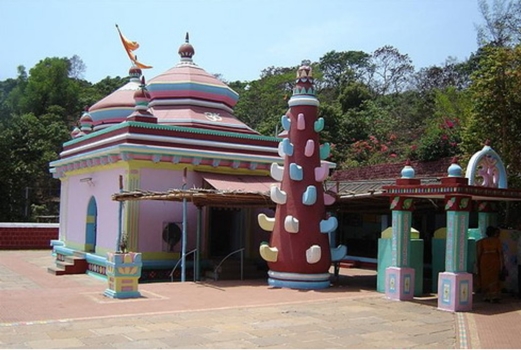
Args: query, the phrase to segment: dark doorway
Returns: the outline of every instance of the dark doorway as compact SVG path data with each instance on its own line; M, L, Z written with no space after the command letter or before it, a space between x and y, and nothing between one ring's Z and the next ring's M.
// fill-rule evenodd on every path
M218 208L210 208L210 223L209 227L210 243L210 255L213 257L223 257L236 250L242 248L242 237L241 233L243 225L242 224L242 209Z

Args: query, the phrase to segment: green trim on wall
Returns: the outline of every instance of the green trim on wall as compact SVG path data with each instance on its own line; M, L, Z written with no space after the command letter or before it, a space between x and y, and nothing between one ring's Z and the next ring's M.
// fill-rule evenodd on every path
M93 132L87 135L68 141L63 144L65 146L73 145L79 142L121 129L127 127L137 127L145 129L152 129L170 131L175 131L193 134L210 135L228 137L232 137L255 140L272 141L274 142L282 140L280 138L268 136L245 134L234 132L215 131L211 130L176 126L156 124L131 121L126 121L101 130Z

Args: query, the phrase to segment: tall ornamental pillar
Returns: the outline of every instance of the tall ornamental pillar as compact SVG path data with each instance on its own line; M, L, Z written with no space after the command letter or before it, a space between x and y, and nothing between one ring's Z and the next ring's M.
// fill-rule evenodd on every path
M274 162L271 167L271 175L280 185L271 186L270 197L277 205L275 217L271 218L263 214L258 215L258 221L261 228L271 232L270 242L262 242L259 248L260 256L269 263L268 282L270 286L299 289L324 289L330 286L330 270L332 258L342 258L346 253L346 246L330 248L329 233L335 231L338 225L336 217L326 215L325 205L334 203L334 198L323 192L323 184L329 173L329 164L323 161L330 155L330 144L319 144L319 133L324 127L324 118L318 118L318 99L316 98L310 61L304 61L297 71L297 78L292 96L288 102L289 110L280 120L288 136L279 143L279 154L284 160L284 167Z
M460 195L449 195L445 197L445 206L447 221L447 232L445 266L445 272L440 273L438 277L438 308L443 310L455 312L464 311L472 310L473 277L472 274L467 272L467 264L468 244L467 235L469 219L469 214L471 207L471 197ZM461 176L461 168L453 160L453 164L449 167L449 177L441 179L442 184L448 185L467 184L467 179Z
M385 294L387 298L395 300L412 300L414 296L415 276L415 270L410 267L411 226L413 206L413 198L397 196L391 197L392 223L391 264L386 270ZM408 160L401 173L402 177L396 181L396 185L416 185L420 184L420 179L414 179L414 171Z

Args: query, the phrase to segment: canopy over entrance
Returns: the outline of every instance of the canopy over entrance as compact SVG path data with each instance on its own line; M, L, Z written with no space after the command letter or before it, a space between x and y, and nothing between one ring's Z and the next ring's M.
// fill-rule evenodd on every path
M272 178L260 176L247 176L204 173L203 178L205 181L204 188L176 189L171 189L167 191L161 192L142 190L137 190L113 194L112 199L117 201L140 200L182 201L186 200L199 207L208 206L231 207L274 207L275 203L270 199L270 187L272 183L276 183Z
M212 187L216 190L227 191L236 191L243 192L264 194L268 195L272 184L276 184L277 182L271 178L266 176L251 176L231 175L223 174L205 173L202 178Z

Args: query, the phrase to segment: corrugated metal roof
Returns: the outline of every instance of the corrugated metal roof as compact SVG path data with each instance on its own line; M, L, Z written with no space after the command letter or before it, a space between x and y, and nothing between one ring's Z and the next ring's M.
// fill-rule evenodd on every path
M327 181L325 185L326 190L336 193L339 198L348 199L346 198L354 197L378 195L384 192L383 186L394 185L397 179L386 179L384 180L376 180L354 181ZM420 180L422 184L431 184L440 183L439 178L425 178Z

